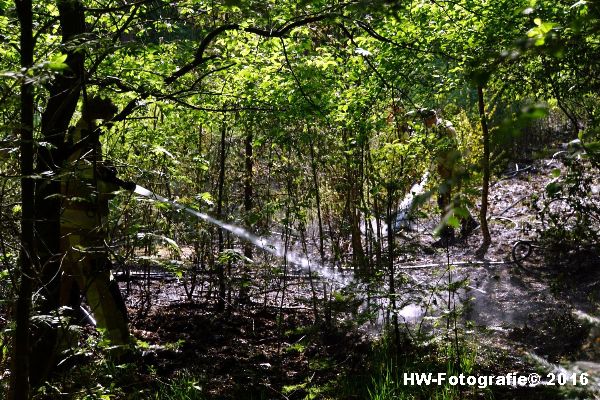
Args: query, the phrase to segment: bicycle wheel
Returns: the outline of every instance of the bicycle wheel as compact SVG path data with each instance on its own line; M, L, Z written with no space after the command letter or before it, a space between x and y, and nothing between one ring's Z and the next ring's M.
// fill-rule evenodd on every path
M531 254L533 249L533 245L531 241L523 240L519 240L513 245L512 250L512 256L513 262L515 262L518 266L523 267L523 261L528 258Z

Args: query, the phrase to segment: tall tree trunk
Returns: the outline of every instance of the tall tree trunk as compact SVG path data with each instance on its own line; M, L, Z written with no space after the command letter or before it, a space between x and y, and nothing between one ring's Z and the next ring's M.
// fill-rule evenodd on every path
M247 231L252 233L252 222L253 196L253 165L254 161L253 156L253 138L252 127L247 127L248 131L245 138L245 161L244 184L244 203L245 223ZM250 279L250 266L248 261L244 261L242 281L239 294L239 302L248 302L248 286ZM253 259L253 247L251 243L245 241L244 246L244 256L249 259Z
M342 132L342 140L346 147L346 171L345 176L346 202L344 210L344 217L349 223L349 232L344 225L342 233L345 235L350 234L352 253L352 260L354 268L357 272L362 268L364 259L360 228L360 213L358 207L360 199L359 193L361 181L357 159L355 144L350 144L348 136L348 130L344 129Z
M377 241L377 234L373 223L377 216L374 217L373 213L374 207L373 201L377 196L371 196L372 180L372 175L371 152L369 140L365 140L363 155L364 163L364 178L366 190L363 190L363 208L370 211L365 217L364 224L365 228L366 244L368 251L366 262L367 266L366 271L366 276L371 276L374 270L374 262L379 262L380 250Z
M381 218L380 220L381 213L379 201L379 195L376 194L372 196L373 202L371 209L373 210L371 220L375 220L375 226L370 222L365 221L365 226L371 228L374 242L374 247L375 265L378 267L382 266L382 246L383 240ZM370 147L367 147L366 154L366 170L370 171L366 178L368 190L374 187L375 183L372 176L373 164L371 154Z
M487 221L488 200L490 175L490 140L484 101L483 87L479 84L477 89L478 97L478 101L479 111L483 135L483 153L482 166L483 174L482 191L480 215L480 222L483 236L483 240L480 246L476 252L477 257L482 258L484 257L491 243L491 237Z
M226 134L227 128L224 120L221 128L220 151L220 161L219 170L218 187L217 210L217 215L220 220L224 220L223 209L223 198L224 188L226 156ZM217 310L221 312L225 310L226 283L225 282L225 269L226 265L223 263L219 263L218 268L218 275L219 295L217 307ZM224 243L223 230L219 228L218 231L218 251L220 255L224 250Z
M353 206L352 235L353 249L355 256L354 262L357 264L359 273L365 277L368 270L367 259L363 245L361 227L360 229L361 219L361 210L364 203L363 197L364 173L364 147L365 141L361 134L360 140L357 136L357 148L354 156L354 160L357 164L355 174L356 174L355 178L352 182L353 188Z
M365 256L363 248L360 227L360 213L358 206L360 200L358 186L357 182L359 177L353 174L349 174L350 189L349 198L349 208L351 221L351 240L353 255L353 262L357 271L362 273L363 271Z
M253 134L250 129L245 138L245 163L244 186L244 209L246 217L246 227L250 232L251 228L251 219L250 219L253 206ZM253 255L253 246L247 242L244 247L244 255L251 259Z
M387 204L386 211L387 231L388 253L389 288L392 316L392 324L394 331L394 338L397 351L400 349L400 335L398 319L396 307L397 307L396 299L395 264L394 266L395 248L393 222L395 209L394 204L394 196L395 189L392 183L387 186Z
M318 222L319 236L319 250L322 262L324 262L324 235L322 218L321 209L321 197L318 179L317 168L314 147L314 143L311 136L310 145L311 168L313 183L315 190L315 196L317 211Z
M30 391L29 378L30 356L30 317L34 270L32 262L35 258L34 239L34 183L31 177L33 173L33 148L34 100L32 83L24 80L21 86L20 111L20 158L22 207L21 228L20 270L20 281L15 312L15 321L16 325L14 334L11 379L9 393L9 399L15 400L28 399ZM16 7L20 24L21 67L27 69L32 66L34 45L33 38L33 20L31 0L16 0Z
M193 301L193 295L199 279L198 272L199 274L199 268L204 262L204 245L205 235L195 237L194 245L194 259L190 278L189 291L185 290L189 301ZM203 165L200 162L196 163L195 178L195 190L197 194L202 192ZM203 145L202 146L203 134L203 127L201 124L198 128L197 143L197 156L199 160L202 159ZM196 232L202 232L202 223L199 219L196 223ZM202 202L199 198L198 203L198 209L202 208ZM199 283L201 292L202 290L203 283Z
M65 153L64 148L65 137L79 98L84 77L84 51L79 51L71 46L67 46L67 58L65 62L69 68L55 78L49 89L50 95L41 119L41 132L44 140L53 146L39 148L36 170L38 174L48 178L36 181L35 194L35 211L36 231L35 244L40 267L39 273L41 301L40 312L44 314L54 312L59 307L60 269L60 184L59 176ZM56 331L42 328L36 343L32 348L32 353L36 360L30 369L30 378L33 387L43 380L50 369L55 355ZM57 1L63 43L68 43L85 32L84 8L80 0Z
M65 73L57 76L50 88L50 96L41 120L41 129L44 140L52 144L53 148L45 147L39 148L37 172L50 177L37 183L36 192L36 229L38 233L38 249L42 271L42 283L47 301L42 307L42 312L47 312L58 307L58 300L54 293L58 290L59 279L56 279L60 261L60 226L59 222L60 212L60 182L58 177L64 157L65 136L79 99L83 77L84 51L69 50L66 63L69 67ZM57 1L58 6L63 43L68 43L76 36L85 33L84 13L81 1Z

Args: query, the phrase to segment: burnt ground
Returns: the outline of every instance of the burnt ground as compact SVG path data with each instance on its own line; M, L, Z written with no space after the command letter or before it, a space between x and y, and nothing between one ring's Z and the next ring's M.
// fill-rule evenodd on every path
M135 399L156 391L157 382L174 380L183 373L194 378L205 398L226 399L302 399L309 395L315 398L330 398L334 392L337 398L364 398L366 391L360 393L353 390L338 397L334 384L348 376L370 382L370 377L365 367L371 344L370 338L344 319L346 304L339 305L331 298L329 312L324 312L323 291L332 292L333 284L326 282L312 282L319 287L319 298L311 298L310 281L305 276L291 273L285 280L278 271L254 275L254 282L270 282L265 286L251 287L251 299L243 303L233 300L227 303L224 312L216 309L216 290L207 283L207 278L189 299L180 280L155 270L150 280L136 279L130 282L129 289L122 283L132 318L132 332L142 350L136 357L135 363L145 367L146 388L134 385L129 389ZM313 311L317 303L317 314Z
M361 364L361 360L367 353L368 345L357 336L336 329L313 326L313 317L304 310L285 310L279 319L277 310L249 307L220 315L213 309L188 303L159 309L135 321L134 335L150 345L142 355L143 364L154 366L157 376L171 376L179 370L186 369L199 378L204 394L209 398L230 399L251 398L304 398L310 391L316 393L335 379L342 367L347 371ZM166 343L179 343L180 345L164 347Z
M369 366L373 337L381 333L382 322L386 320L386 302L376 301L385 291L383 284L353 286L353 290L343 290L348 278L310 281L302 271L291 271L282 278L280 269L266 269L256 273L256 282L272 282L265 286L252 286L250 304L235 303L235 293L222 314L214 309L215 288L200 284L195 294L187 298L180 279L166 276L146 281L139 279L131 282L128 303L132 317L133 333L143 349L134 362L145 367L145 388L135 384L131 391L143 397L155 390L157 382L178 378L184 370L193 377L207 398L226 399L364 398L370 378ZM543 193L552 169L562 167L559 162L545 160L518 172L514 171L492 185L490 201L490 226L493 242L484 261L476 260L475 253L480 240L477 232L446 250L430 247L435 240L431 233L435 225L434 220L418 221L416 230L400 234L399 245L409 249L397 261L403 295L400 315L403 326L414 337L416 326L423 326L431 337L441 334L435 323L444 310L455 305L463 309L463 319L471 322L460 325L464 336L478 344L477 369L482 373L547 371L562 367L597 373L600 351L599 309L598 305L599 269L573 264L567 270L545 266L543 257L533 254L525 268L520 268L510 261L511 246L518 239L534 239L537 220L530 193ZM565 394L538 388L516 389L493 391L494 398L564 398ZM451 297L442 289L449 279L454 282L465 280ZM374 300L369 308L363 300L366 296ZM317 303L318 314L312 310Z

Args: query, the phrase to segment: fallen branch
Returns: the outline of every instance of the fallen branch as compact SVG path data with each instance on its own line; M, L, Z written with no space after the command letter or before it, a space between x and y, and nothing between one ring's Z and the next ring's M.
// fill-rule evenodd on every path
M511 262L503 261L462 261L452 262L448 263L453 266L466 265L494 265L511 264ZM400 269L421 269L439 267L447 267L448 264L444 262L434 263L408 266L400 266L396 268Z
M524 195L526 196L523 196L516 201L510 205L499 214L497 216L499 217L503 215L508 211L525 199L530 196L528 195Z

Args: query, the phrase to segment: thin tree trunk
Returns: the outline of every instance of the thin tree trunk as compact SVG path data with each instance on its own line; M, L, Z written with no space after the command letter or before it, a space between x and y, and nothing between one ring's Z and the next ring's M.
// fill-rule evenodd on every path
M244 188L244 209L246 216L246 227L249 231L251 227L250 215L253 207L253 135L251 131L249 131L246 136L245 141L245 165ZM253 255L253 246L247 242L244 247L244 255L251 259Z
M11 377L9 393L9 399L15 400L28 399L30 391L29 377L30 357L30 317L34 270L33 266L34 252L34 183L31 177L33 173L33 139L34 105L33 88L30 82L24 81L21 86L20 133L20 157L22 212L21 223L20 276L20 282L15 312L15 325L13 348ZM20 25L21 67L30 68L33 63L33 17L31 0L15 1Z
M379 202L378 199L378 195L374 195L374 206L373 204L374 209L375 220L376 226L375 225L376 233L375 231L376 240L375 238L376 243L375 254L375 262L377 268L381 267L382 263L382 247L383 239L382 226L380 216L381 215Z
M358 207L360 198L358 185L360 181L360 177L354 166L350 167L347 175L347 179L349 187L348 200L348 210L350 214L351 241L353 257L353 261L355 270L361 273L363 272L365 254L362 245L362 241L360 229L360 212ZM349 163L353 163L353 161L349 161Z
M395 254L395 247L393 226L394 204L393 200L394 196L394 190L393 185L389 184L387 190L387 207L386 211L387 229L388 253L389 290L392 315L392 323L394 331L394 338L397 351L400 347L400 334L398 321L398 317L396 311L397 306L396 301L395 272L394 258Z
M343 230L344 237L348 232L350 235L352 251L352 261L355 271L359 272L363 265L364 257L364 252L362 246L360 227L360 216L358 208L359 190L358 186L361 181L359 174L359 166L357 166L355 149L352 149L348 143L348 132L345 128L342 132L342 140L348 151L345 158L346 164L346 171L345 175L346 187L346 202L344 212L344 217L349 221L349 232L346 231L346 226Z
M358 209L358 189L354 180L356 176L351 178L352 181L350 191L350 202L349 206L351 221L351 239L353 254L353 261L357 270L361 273L363 272L365 254L362 245L362 241L360 229L360 213Z
M244 203L245 223L247 231L252 233L252 220L251 215L253 207L253 134L251 129L249 126L245 139L245 162L244 185ZM239 293L239 302L248 302L248 287L250 279L250 267L249 262L244 260L242 281ZM253 245L247 242L244 245L244 256L249 259L253 258Z
M479 111L483 135L483 157L482 161L483 177L480 216L480 221L483 237L483 241L476 252L477 257L482 258L484 257L491 243L491 237L487 221L488 200L489 192L490 170L490 140L487 122L483 92L483 88L480 84L477 89Z
M373 195L373 204L372 208L375 222L375 227L373 228L370 222L369 224L373 230L374 242L375 265L377 269L382 266L382 242L383 244L382 226L380 217L381 215L379 201L379 195L375 194L377 195ZM372 171L373 165L371 154L370 150L367 150L366 156L367 168L368 171ZM367 184L369 188L372 188L375 184L372 176L368 176ZM366 227L367 225L366 221L365 223Z
M371 151L368 139L365 141L364 158L364 169L365 171L364 178L366 190L363 190L363 206L365 210L370 210L369 214L365 216L364 225L365 227L366 243L368 250L367 261L367 267L366 276L370 277L374 270L374 262L380 254L376 238L376 233L373 224L374 220L373 215L373 206L372 202L375 196L371 196L372 178L372 167L370 153L371 155Z
M315 187L315 198L316 202L318 223L319 235L319 250L322 262L324 262L324 240L323 225L321 211L321 198L318 179L317 169L314 148L314 143L311 137L310 147L311 165L312 174L314 189Z
M314 320L315 323L319 322L320 320L318 309L318 300L315 285L315 280L309 263L309 282L311 290L312 301ZM308 249L306 237L306 228L305 224L301 222L299 232L300 230L301 242L302 246L305 257L308 257Z
M367 260L368 252L366 255L365 250L368 245L363 246L362 235L360 228L362 214L361 209L364 204L363 194L364 180L364 147L365 139L356 140L360 143L358 154L356 154L356 160L358 163L356 174L356 178L353 184L355 186L354 191L354 202L353 206L354 210L353 215L353 243L356 242L355 247L359 250L357 256L358 265L359 271L362 276L366 276L368 268ZM365 219L365 225L367 222Z
M224 121L221 130L220 155L219 177L218 182L217 214L220 220L224 220L223 211L223 198L225 174L226 154L226 126ZM226 286L225 281L225 266L223 263L219 263L218 268L218 273L219 295L217 309L220 313L224 310L225 306ZM218 231L218 251L220 255L224 250L224 243L223 230L219 228Z

